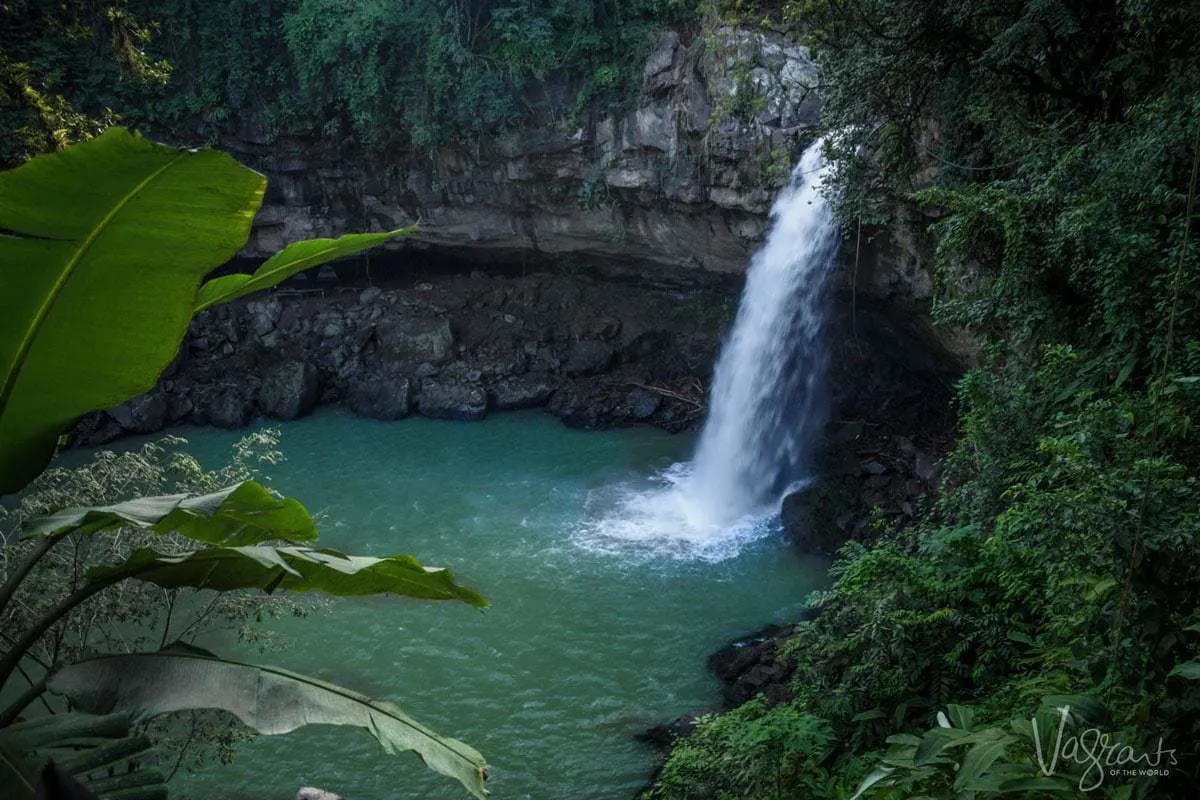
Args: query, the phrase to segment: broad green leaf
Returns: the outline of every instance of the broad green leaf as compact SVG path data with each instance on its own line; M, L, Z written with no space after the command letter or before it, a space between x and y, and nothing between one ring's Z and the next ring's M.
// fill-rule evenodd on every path
M914 734L894 734L887 737L886 742L889 744L905 746L918 746L922 740Z
M942 751L951 740L948 737L926 734L917 747L914 757L914 765L923 766L938 761Z
M121 713L98 716L79 712L40 717L0 729L0 800L30 800L34 798L38 775L52 759L60 772L72 776L101 800L121 800L125 798L167 798L164 776L155 769L131 769L134 761L144 762L153 750L151 741L143 735L134 735L129 715ZM117 779L107 776L110 769L120 774Z
M413 749L430 768L460 781L476 797L485 797L485 761L477 751L458 740L442 737L410 718L394 703L374 700L342 687L276 668L225 660L197 648L176 646L162 652L100 657L64 667L51 676L49 689L68 697L75 706L96 714L119 710L142 720L173 711L206 708L222 709L236 715L242 722L263 734L283 734L311 723L363 727L377 739L388 754Z
M1043 776L1032 776L1005 780L1000 784L999 791L1003 793L1012 793L1030 791L1074 792L1078 789L1069 783L1055 778Z
M297 500L279 497L257 482L247 481L206 495L182 494L146 497L107 506L69 508L29 520L24 527L24 536L31 537L76 533L88 535L104 530L130 525L162 533L175 532L204 543L231 546L251 545L273 540L295 542L312 542L319 536L312 518Z
M857 722L869 721L886 718L886 714L880 709L876 708L868 711L857 713L852 719Z
M0 176L0 384L0 494L17 490L37 474L52 455L59 434L86 412L111 407L149 390L174 355L190 321L195 294L204 275L236 254L244 246L266 185L263 177L218 151L186 151L156 144L115 127L92 140L66 150L36 158Z
M952 704L947 706L947 713L949 720L953 727L969 732L974 720L974 712L971 708L964 706Z
M1094 698L1086 695L1049 695L1042 698L1042 708L1057 710L1065 706L1069 707L1072 718L1095 724L1102 724L1108 721L1108 713L1104 706Z
M879 767L871 773L861 782L851 800L857 800L865 794L865 792L890 776L896 770L886 767Z
M240 547L210 547L180 555L165 555L146 548L135 551L122 563L92 568L86 575L91 583L111 583L127 578L134 578L166 588L192 587L218 590L255 589L270 592L280 589L299 592L319 591L336 596L363 596L388 593L429 600L457 600L479 607L487 606L487 601L473 590L456 584L448 570L423 566L410 555L394 555L381 558L346 555L335 550L257 545Z
M967 751L955 779L954 786L955 791L964 790L984 774L993 763L1001 756L1012 739L1007 737L992 741L980 742Z
M1178 676L1188 680L1200 680L1200 662L1193 661L1181 662L1174 667L1167 677Z
M198 312L214 305L230 301L271 286L313 266L353 255L397 237L411 235L417 229L410 227L389 232L366 234L352 234L333 239L317 239L294 243L267 260L252 274L234 274L218 277L204 283L197 295L194 309Z
M998 729L985 729L955 736L946 736L946 748L953 748L964 747L968 745L973 745L982 742L987 742L1006 737L1006 735ZM942 733L961 733L953 729L950 731L942 731Z

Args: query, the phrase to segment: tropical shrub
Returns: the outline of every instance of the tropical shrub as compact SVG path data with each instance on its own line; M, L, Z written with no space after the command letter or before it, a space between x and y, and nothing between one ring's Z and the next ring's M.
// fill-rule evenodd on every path
M94 595L43 636L26 655L38 673L49 672L53 664L69 663L105 652L125 652L161 648L176 640L194 645L197 638L224 631L262 654L282 649L289 644L260 623L283 616L306 616L321 609L321 601L300 602L290 594L215 593L189 589L162 589L149 583L130 583ZM261 477L262 469L278 461L278 431L266 428L243 437L233 446L229 464L208 471L182 449L185 440L170 436L121 452L99 451L83 464L50 467L34 480L11 508L0 507L0 539L3 543L0 583L7 578L9 570L28 556L36 541L20 538L24 522L66 507L111 504L131 496L213 492L222 487ZM78 589L83 575L96 566L128 558L136 550L154 543L174 554L194 549L196 544L176 534L157 536L126 527L111 535L93 536L77 548L58 547L47 554L19 588L0 619L0 641L9 647L34 620L48 612L54 600ZM156 720L147 732L160 754L168 782L178 769L197 769L214 760L229 762L235 743L248 737L247 729L232 716L210 711L190 711L173 720ZM20 681L34 684L33 673L19 668ZM38 700L48 711L49 699Z

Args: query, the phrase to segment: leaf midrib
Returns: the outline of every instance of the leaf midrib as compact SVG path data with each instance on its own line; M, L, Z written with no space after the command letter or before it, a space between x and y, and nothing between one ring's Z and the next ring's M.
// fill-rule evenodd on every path
M17 761L13 759L10 755L4 748L0 748L0 763L6 768L9 773L16 776L17 780L26 788L31 795L36 791L35 786L31 784Z
M75 663L80 664L90 661L101 661L111 658L127 658L146 659L169 658L187 661L205 661L213 663L230 665L274 675L341 697L348 701L364 706L439 744L474 769L475 765L471 757L448 743L447 738L427 729L415 720L408 720L376 705L374 700L361 695L347 688L317 680L311 677L267 665L259 665L221 657L213 657L190 653L174 653L165 651L150 653L130 653L113 656L101 656L94 659L87 659Z
M256 273L248 276L248 280L233 291L213 298L205 302L196 305L193 313L198 313L208 308L229 300L231 295L243 296L258 290L260 286L265 287L273 284L272 277L280 272L288 270L294 265L323 258L329 253L337 250L337 246L331 245L303 258L283 262L268 272L260 275Z
M14 358L4 376L3 384L0 388L0 416L4 413L13 392L19 374L36 338L70 277L98 238L107 230L116 216L120 214L136 195L165 172L186 157L187 153L181 152L145 178L122 197L91 231L64 268L39 308L31 324L25 332Z

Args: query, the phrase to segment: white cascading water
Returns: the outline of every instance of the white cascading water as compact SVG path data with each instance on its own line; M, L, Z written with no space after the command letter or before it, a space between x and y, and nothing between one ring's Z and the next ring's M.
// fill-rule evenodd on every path
M829 204L819 190L825 169L819 141L808 148L772 209L773 225L766 242L751 263L735 324L717 363L706 422L697 448L689 491L710 521L722 525L774 505L788 486L801 477L812 442L825 422L822 385L826 355L819 339L823 322L822 291L834 251L836 228Z
M596 521L583 525L581 543L592 549L626 551L629 543L648 544L679 556L718 560L735 555L745 542L767 533L783 493L805 477L807 455L825 420L824 395L825 352L820 340L823 323L823 290L836 245L836 227L830 205L819 189L827 171L820 139L805 151L787 186L775 201L771 213L773 223L764 246L752 258L735 323L718 359L706 422L692 463L674 465L660 477L660 485L652 490L616 487L617 498L602 492L590 499L600 506Z

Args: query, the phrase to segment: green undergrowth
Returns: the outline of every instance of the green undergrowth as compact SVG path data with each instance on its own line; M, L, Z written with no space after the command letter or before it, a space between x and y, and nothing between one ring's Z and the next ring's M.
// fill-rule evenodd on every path
M786 652L796 668L791 702L771 709L757 703L708 720L673 750L654 796L663 798L930 797L1184 797L1196 787L1200 743L1200 440L1193 422L1200 407L1200 293L1195 200L1200 151L1200 65L1193 43L1200 30L1200 10L1186 2L938 2L883 0L844 3L815 0L803 8L826 77L826 125L843 132L833 145L842 217L887 224L901 205L921 209L936 240L937 319L968 331L979 345L978 362L958 386L959 431L938 501L915 526L841 548L831 588L810 598L820 614L800 625Z
M238 0L216 3L193 0L114 0L110 2L21 0L0 5L1 162L12 163L92 134L117 117L125 123L216 144L222 136L240 134L265 143L286 135L316 138L379 152L396 148L428 153L445 144L478 144L483 137L513 129L532 115L568 126L589 107L616 107L636 99L641 89L641 64L658 26L694 24L700 17L699 4L682 0Z

